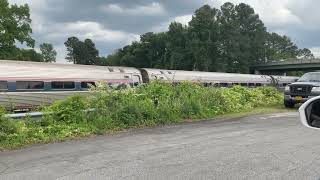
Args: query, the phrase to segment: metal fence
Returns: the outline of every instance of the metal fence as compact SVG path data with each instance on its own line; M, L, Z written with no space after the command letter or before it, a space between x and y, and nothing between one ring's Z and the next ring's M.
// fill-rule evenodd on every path
M262 62L257 65L282 65L299 64L308 64L319 63L320 65L320 59L318 58L310 58L308 59L286 59L278 60L263 62Z
M43 112L31 112L29 113L22 113L8 114L4 115L4 117L17 120L25 119L25 118L29 117L33 119L38 118L40 118L45 115L44 114Z
M4 117L16 120L22 120L29 117L32 119L38 119L44 116L45 115L49 115L54 113L52 112L28 112L26 113L20 113L8 114L4 115ZM82 110L85 112L94 112L95 110L94 108L90 108L92 109Z

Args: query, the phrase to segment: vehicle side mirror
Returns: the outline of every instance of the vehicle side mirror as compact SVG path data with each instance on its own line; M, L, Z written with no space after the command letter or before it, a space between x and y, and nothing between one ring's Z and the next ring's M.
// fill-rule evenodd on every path
M320 129L320 96L313 98L304 103L299 109L300 117L302 124L306 126L307 127L315 129Z

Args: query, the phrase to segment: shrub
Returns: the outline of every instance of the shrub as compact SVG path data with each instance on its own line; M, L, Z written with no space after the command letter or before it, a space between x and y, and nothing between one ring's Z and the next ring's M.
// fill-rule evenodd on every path
M46 109L46 112L49 114L45 117L49 120L58 121L70 124L73 123L80 123L85 121L86 120L85 115L86 114L84 110L86 110L87 106L86 105L86 100L84 96L79 95L75 95L70 97L63 101L59 101L53 104L53 105Z

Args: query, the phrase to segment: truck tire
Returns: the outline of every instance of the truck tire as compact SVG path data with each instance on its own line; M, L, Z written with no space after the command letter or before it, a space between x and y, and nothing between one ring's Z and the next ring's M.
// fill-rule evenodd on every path
M288 101L284 101L284 106L287 108L294 108L295 104L295 103Z

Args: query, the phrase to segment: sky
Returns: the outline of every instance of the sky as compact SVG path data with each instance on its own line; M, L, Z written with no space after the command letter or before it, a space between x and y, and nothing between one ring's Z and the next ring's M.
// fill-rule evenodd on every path
M68 37L75 36L82 40L89 38L94 41L101 55L105 56L126 45L133 41L138 40L140 35L147 32L157 32L166 31L170 22L175 21L180 22L187 25L191 19L194 11L203 5L208 4L213 7L219 8L224 2L230 2L237 4L242 2L251 5L263 21L269 32L276 32L283 35L287 35L301 48L310 48L315 55L320 57L320 21L318 8L320 4L320 0L231 0L227 1L221 0L8 0L12 4L29 4L32 22L33 36L37 43L36 46L37 51L40 43L52 43L58 53L57 62L64 63L65 61L66 50L64 43Z

